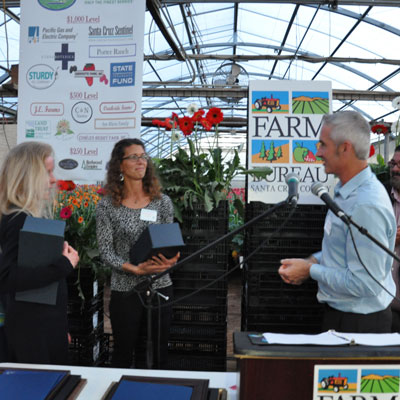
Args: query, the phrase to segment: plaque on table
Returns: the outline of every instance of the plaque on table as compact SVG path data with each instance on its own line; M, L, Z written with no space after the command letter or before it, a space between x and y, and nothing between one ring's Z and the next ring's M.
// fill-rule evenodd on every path
M18 267L34 268L40 266L53 264L61 255L63 248L64 241L65 221L45 219L28 216L25 221L24 225L19 234ZM45 304L56 305L58 286L58 282L54 282L46 286L39 288L16 292L15 299L19 301L24 301Z
M132 264L137 265L161 253L167 258L174 257L185 245L182 236L180 228L178 223L171 223L169 224L151 224L145 229L135 244L130 248L130 260Z

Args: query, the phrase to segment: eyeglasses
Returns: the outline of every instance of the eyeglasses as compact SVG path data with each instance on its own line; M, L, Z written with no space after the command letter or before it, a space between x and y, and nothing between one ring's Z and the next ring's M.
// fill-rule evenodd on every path
M400 170L400 161L397 162L393 160L392 160L388 162L389 167L393 169L396 165Z
M140 156L133 154L135 155L130 155L122 158L122 160L130 160L136 162L140 160L148 161L150 158L151 157L146 154L143 154Z

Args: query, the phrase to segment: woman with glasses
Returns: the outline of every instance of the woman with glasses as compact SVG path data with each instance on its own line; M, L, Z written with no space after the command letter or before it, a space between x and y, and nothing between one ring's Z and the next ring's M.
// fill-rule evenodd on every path
M5 328L8 351L7 361L23 363L58 364L66 364L68 360L67 287L66 278L78 263L79 257L77 252L65 241L62 253L49 265L24 267L18 264L19 244L19 234L28 216L47 218L52 216L54 186L56 182L53 172L54 167L53 150L48 144L30 141L18 145L9 152L0 171L0 244L2 251L0 258L0 291L5 308ZM56 304L44 304L19 300L16 292L42 288L58 281Z
M156 175L150 157L146 154L143 142L138 139L123 139L115 144L108 167L105 190L106 194L97 206L96 215L97 236L101 259L107 265L111 266L111 289L110 314L114 343L112 367L125 368L131 367L134 353L136 366L138 352L145 347L139 340L143 329L146 325L146 310L144 306L144 294L138 294L132 289L148 275L152 275L165 271L177 262L179 254L169 260L161 254L137 265L131 264L129 255L131 247L138 239L147 226L154 223L173 223L173 206L169 197L161 193L161 187ZM159 314L158 309L152 311L152 325L155 368L165 368L167 357L168 336L171 316L171 307L161 307ZM164 304L167 298L172 299L172 283L168 273L153 283L152 288L165 297L153 296L153 304Z

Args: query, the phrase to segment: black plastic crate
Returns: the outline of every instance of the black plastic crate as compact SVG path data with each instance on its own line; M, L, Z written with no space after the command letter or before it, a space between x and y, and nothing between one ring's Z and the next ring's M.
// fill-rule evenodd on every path
M198 305L200 304L192 305L181 305L178 303L173 306L172 320L174 324L177 323L181 324L184 323L208 325L222 324L226 324L227 314L227 308L226 304L222 305Z
M226 336L227 332L226 325L204 325L182 324L172 324L170 328L170 340L178 340L187 339L191 340L195 339L200 340L210 339L215 340L226 340Z
M181 226L182 231L184 234L188 233L190 234L195 231L199 233L209 234L226 233L228 229L228 224L229 210L227 201L221 201L218 206L210 212L206 212L203 205L194 204L192 210L185 210L183 213L183 222Z
M102 330L94 330L90 335L74 334L71 333L71 341L68 352L70 365L89 366L97 366L102 364L104 359L105 353L104 334L103 336Z
M102 289L98 294L90 299L86 299L84 300L80 298L74 298L68 299L67 310L68 314L76 314L81 313L90 312L97 309L103 308L103 304L104 290Z
M250 322L264 324L301 324L303 325L309 323L311 324L320 323L323 312L323 307L318 304L317 305L297 306L297 307L281 305L282 306L247 306L245 313L248 323Z
M228 262L228 249L225 241L224 241L210 248L209 250L201 252L200 254L188 262L191 264L207 264L212 265L221 264L225 266ZM213 241L211 235L196 235L196 232L191 232L193 233L184 237L184 241L186 245L181 252L181 260L184 260L185 258L202 249L208 245Z
M168 358L167 369L174 370L201 371L215 371L226 372L226 357L197 356L189 356L186 354L169 354Z
M326 205L317 205L313 204L309 205L303 205L298 205L297 206L292 216L293 220L311 219L324 220L327 212L327 208ZM261 202L251 202L246 204L245 211L245 216L246 222L260 215L265 211L276 205L274 204L268 204ZM268 220L272 218L281 219L283 220L291 213L292 209L289 205L288 207L283 207L275 211L272 215L265 217L265 220Z
M77 314L68 315L68 324L69 330L71 334L90 334L94 330L101 328L103 328L104 318L104 310L97 310L91 313L87 313L83 315Z
M102 285L95 279L95 275L94 271L90 268L85 268L81 267L79 270L75 269L67 278L68 289L68 293L69 299L81 299L77 285L77 282L79 278L81 288L85 301L92 299L97 296L102 289Z
M307 323L303 324L299 323L291 324L292 323L278 324L267 323L265 324L258 322L253 323L248 321L246 331L267 332L281 333L294 334L316 334L321 332L321 323L319 322Z
M169 354L173 353L177 353L181 354L184 353L188 353L192 356L203 355L226 356L226 338L223 340L213 340L209 339L205 340L194 340L183 339L185 340L170 339L168 343L168 350Z
M177 287L175 284L174 291L174 299L179 301L175 304L182 305L218 305L223 306L227 304L227 289L222 290L220 289L205 289L193 294L194 290L193 288Z

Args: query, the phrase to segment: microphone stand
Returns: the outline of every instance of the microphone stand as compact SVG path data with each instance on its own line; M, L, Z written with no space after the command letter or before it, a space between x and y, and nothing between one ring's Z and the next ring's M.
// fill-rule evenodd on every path
M162 272L155 275L150 276L146 276L144 280L133 287L129 293L134 292L141 292L146 291L149 286L150 285L163 276L167 274L172 272L188 262L194 259L202 253L210 249L218 244L223 241L233 236L252 225L256 222L265 217L273 213L278 209L285 205L290 204L291 198L276 204L271 208L265 211L261 214L253 218L245 224L226 234L198 250L182 260L177 262L174 266Z
M166 296L151 288L152 284L161 277L175 270L221 242L235 235L261 219L273 213L280 208L288 204L294 207L297 205L297 200L292 197L288 197L286 200L278 203L261 214L253 218L243 225L217 239L180 261L170 268L162 272L152 276L146 276L144 280L136 285L126 294L128 295L134 292L138 293L146 292L147 322L146 358L146 367L151 370L153 363L153 351L152 328L152 300L154 295L158 295L167 300Z

